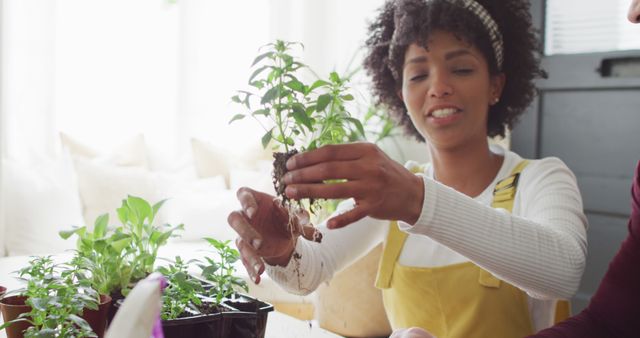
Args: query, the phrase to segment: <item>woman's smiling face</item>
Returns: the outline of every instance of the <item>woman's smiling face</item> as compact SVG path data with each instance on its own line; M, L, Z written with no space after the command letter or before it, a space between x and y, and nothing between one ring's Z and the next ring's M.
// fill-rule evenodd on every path
M487 138L487 121L489 105L495 104L500 95L504 82L504 75L491 76L486 58L479 50L448 32L439 31L432 33L427 42L428 50L414 43L408 47L405 55L401 96L416 128L427 141L437 147L449 148L462 146L468 142L476 142Z

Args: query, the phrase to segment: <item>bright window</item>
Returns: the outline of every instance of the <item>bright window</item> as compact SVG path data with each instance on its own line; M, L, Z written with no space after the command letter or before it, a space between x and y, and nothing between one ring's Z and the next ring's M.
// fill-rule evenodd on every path
M621 50L640 49L640 25L634 25L627 21L626 16L630 0L546 0L545 55L600 52Z

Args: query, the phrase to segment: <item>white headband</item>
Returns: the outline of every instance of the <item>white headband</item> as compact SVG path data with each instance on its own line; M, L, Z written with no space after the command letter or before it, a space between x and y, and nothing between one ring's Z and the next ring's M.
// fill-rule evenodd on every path
M468 10L474 14L479 18L489 35L494 52L498 68L498 70L502 70L503 60L503 38L497 24L486 9L479 3L473 0L445 0L448 2L462 7Z

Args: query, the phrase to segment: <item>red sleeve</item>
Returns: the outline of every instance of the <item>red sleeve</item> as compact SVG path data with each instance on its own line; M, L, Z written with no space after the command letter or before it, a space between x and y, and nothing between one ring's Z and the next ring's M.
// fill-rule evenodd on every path
M531 337L635 337L640 336L640 277L640 161L635 174L631 191L631 202L632 210L628 225L629 233L610 265L598 289L586 309L579 314L551 328L542 331Z

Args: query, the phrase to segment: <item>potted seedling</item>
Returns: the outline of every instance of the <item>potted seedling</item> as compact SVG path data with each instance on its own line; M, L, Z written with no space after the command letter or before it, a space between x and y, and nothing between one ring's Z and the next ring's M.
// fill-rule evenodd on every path
M199 262L198 266L201 268L201 277L210 284L208 295L225 305L235 310L224 314L225 318L231 322L228 328L228 337L264 338L268 313L274 310L272 305L258 300L245 294L236 292L240 289L248 293L248 287L245 281L234 275L236 270L233 264L239 260L240 256L238 251L230 247L229 241L219 241L213 238L204 238L214 249L218 260L205 256L205 262Z
M26 288L15 291L20 295L3 298L1 306L5 322L0 329L6 328L8 338L25 337L101 337L104 333L104 324L106 320L106 311L101 311L102 317L95 316L99 313L99 300L102 300L103 309L107 307L110 300L108 296L99 298L97 293L83 277L85 271L73 262L62 264L55 264L50 256L33 258L27 266L19 271L20 278L26 282ZM91 323L87 322L91 317Z
M164 275L168 283L163 294L163 304L161 313L162 325L165 337L193 337L224 338L228 337L263 338L266 326L268 312L273 310L273 306L241 293L237 290L249 291L245 281L235 275L235 269L233 265L239 258L238 251L230 247L229 241L222 242L212 238L204 238L215 250L214 255L205 257L203 261L195 259L185 262L179 255L168 265L159 267L158 271ZM190 267L200 267L199 277L189 274Z
M273 182L276 193L281 198L283 206L292 211L290 202L284 193L285 187L281 179L286 172L286 161L292 156L299 152L315 149L324 145L343 143L350 141L354 132L364 137L365 132L362 123L347 111L345 104L355 98L349 91L348 83L349 77L342 77L333 71L327 79L319 79L310 84L305 84L302 79L303 72L314 74L311 70L292 55L292 50L301 44L278 40L265 46L266 50L256 57L252 65L253 72L248 81L251 90L242 90L232 97L232 101L243 105L248 112L234 115L229 123L251 116L263 126L265 133L261 138L263 147L273 144L274 154ZM316 233L313 240L321 241L321 234ZM313 212L314 201L309 201L309 209Z
M183 229L183 225L172 226L168 224L160 225L154 225L155 217L165 201L152 205L143 199L135 196L128 196L117 210L118 217L123 225L109 229L109 218L108 214L101 215L95 220L93 232L89 231L86 227L76 227L71 230L60 232L60 236L66 239L74 235L78 236L76 253L79 258L79 263L89 271L89 279L93 287L101 293L111 295L114 306L117 300L122 299L137 282L153 272L159 248L166 244L169 238L174 236L175 232ZM109 315L109 321L113 318L117 309L112 305Z
M273 306L237 292L238 289L248 291L248 286L241 278L234 276L235 270L233 265L239 258L239 252L229 246L229 241L224 242L209 238L204 239L216 249L215 258L205 257L204 261L193 259L185 263L178 255L173 262L166 266L159 267L158 271L166 277L167 283L163 296L163 305L161 313L163 331L166 338L177 337L233 337L260 338L264 337L267 313L273 310ZM196 264L200 269L200 279L189 274L189 266Z
M167 285L163 294L163 304L161 314L163 331L166 338L179 337L224 337L224 326L222 314L225 309L214 299L207 297L205 289L200 281L189 274L188 269L190 262L185 262L178 256L175 261L167 266L159 267L158 271L166 277Z

